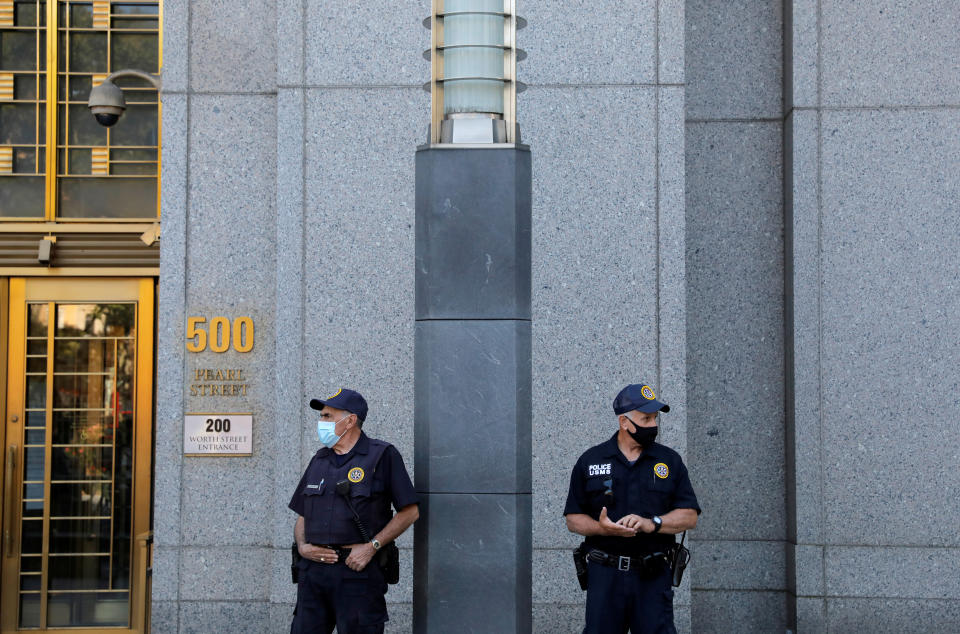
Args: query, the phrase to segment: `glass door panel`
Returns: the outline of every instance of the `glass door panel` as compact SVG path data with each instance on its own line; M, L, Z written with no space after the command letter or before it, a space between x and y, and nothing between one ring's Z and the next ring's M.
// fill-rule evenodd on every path
M152 281L138 285L134 301L112 301L106 285L103 302L81 301L72 298L31 300L27 292L18 307L17 291L27 287L13 279L11 284L8 394L21 397L8 399L6 440L9 452L20 455L18 517L4 520L18 525L18 540L5 535L3 603L3 631L22 629L54 630L91 627L133 629L145 606L131 605L139 578L134 552L136 535L149 528L149 453L152 351ZM16 612L16 619L10 619L8 610ZM143 324L151 334L142 336ZM136 380L146 370L145 380Z

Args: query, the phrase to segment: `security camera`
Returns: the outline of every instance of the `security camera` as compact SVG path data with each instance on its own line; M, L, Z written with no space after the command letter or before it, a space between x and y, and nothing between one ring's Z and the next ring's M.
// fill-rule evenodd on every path
M102 126L109 127L117 123L125 110L126 106L122 90L111 81L106 81L92 88L88 102L88 107Z

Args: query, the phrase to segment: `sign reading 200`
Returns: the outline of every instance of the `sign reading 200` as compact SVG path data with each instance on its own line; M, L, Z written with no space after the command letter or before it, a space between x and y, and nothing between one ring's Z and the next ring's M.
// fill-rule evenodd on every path
M226 352L232 346L236 352L243 353L251 351L254 345L254 323L250 317L239 317L234 319L231 325L229 318L218 316L211 319L207 327L207 317L187 317L186 347L189 352L202 352L206 350L209 342L210 351L220 353Z

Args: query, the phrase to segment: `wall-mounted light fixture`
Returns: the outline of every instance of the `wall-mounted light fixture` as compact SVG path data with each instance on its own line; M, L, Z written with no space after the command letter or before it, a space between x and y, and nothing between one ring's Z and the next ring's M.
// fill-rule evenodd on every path
M424 57L431 62L431 81L423 86L432 95L432 112L429 143L520 143L520 138L516 115L516 94L526 87L516 80L516 63L526 57L525 53L516 47L516 31L526 26L526 21L516 15L516 0L432 0L432 15L423 21L424 26L431 29L431 49L424 52Z
M99 84L92 88L88 101L88 107L102 126L109 127L115 125L126 109L126 105L122 89L115 84L114 80L121 77L130 76L141 78L153 85L157 90L161 89L161 76L138 70L129 69L114 72L108 76Z

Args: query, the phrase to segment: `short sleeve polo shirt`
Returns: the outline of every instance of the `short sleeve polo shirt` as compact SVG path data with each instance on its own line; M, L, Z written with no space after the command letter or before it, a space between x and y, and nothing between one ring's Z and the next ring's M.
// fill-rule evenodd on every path
M643 451L635 462L630 463L620 450L615 433L611 439L586 451L578 460L572 472L564 514L585 514L598 520L602 507L606 507L608 517L615 522L626 515L633 514L649 518L680 508L695 509L699 515L701 510L689 479L687 469L678 453L656 442ZM634 537L589 536L586 540L590 546L615 555L634 555L658 551L670 546L675 540L673 535L641 533Z

